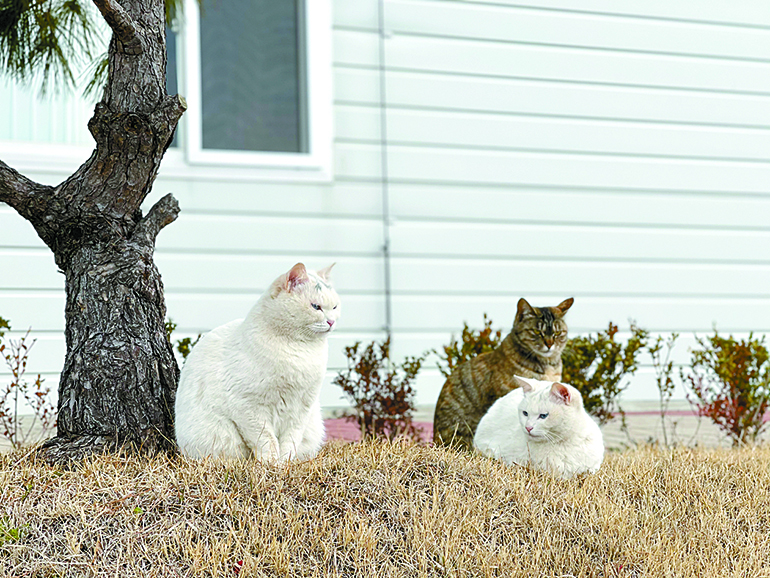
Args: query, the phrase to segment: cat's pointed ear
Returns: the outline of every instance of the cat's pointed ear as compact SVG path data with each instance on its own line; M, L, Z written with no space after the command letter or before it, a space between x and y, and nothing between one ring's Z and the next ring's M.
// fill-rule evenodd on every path
M524 298L520 298L517 305L517 309L516 320L522 320L528 315L534 315L534 310L530 304Z
M317 271L318 276L325 281L329 282L331 279L331 272L332 268L336 265L336 262L324 268Z
M570 297L570 298L566 299L559 304L555 308L560 312L562 316L570 309L574 302L574 298Z
M558 382L554 382L551 388L551 396L556 402L561 403L565 405L570 405L573 397L567 386L563 384Z
M309 280L306 269L303 263L298 263L286 274L283 287L284 289L290 292L294 290L298 286Z
M526 380L518 376L514 375L513 378L515 383L522 389L524 393L528 393L534 390L532 385Z

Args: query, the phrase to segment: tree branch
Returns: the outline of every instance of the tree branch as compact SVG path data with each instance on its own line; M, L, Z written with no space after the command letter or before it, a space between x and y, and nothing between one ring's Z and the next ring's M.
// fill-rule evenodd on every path
M144 47L141 36L138 31L136 22L123 8L116 0L92 0L112 30L116 38L121 42L123 52L129 54L136 55L140 54L144 51Z
M162 228L176 220L180 210L177 200L169 193L159 200L149 211L136 227L132 235L132 239L143 241L154 244L157 236Z
M19 173L0 160L0 202L4 202L13 208L23 217L33 223L44 215L53 187L37 183Z

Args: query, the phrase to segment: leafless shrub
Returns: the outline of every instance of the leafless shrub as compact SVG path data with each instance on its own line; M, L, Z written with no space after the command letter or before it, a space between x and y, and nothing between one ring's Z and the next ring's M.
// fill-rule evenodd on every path
M0 391L0 426L4 436L14 448L19 448L42 437L56 425L56 409L50 400L50 388L43 384L43 379L39 373L31 383L25 378L29 353L37 339L30 339L31 328L19 339L6 338L5 332L10 329L10 322L0 317L0 352L11 374L11 379ZM33 436L37 426L42 427L42 435ZM31 410L32 414L22 421L21 414Z

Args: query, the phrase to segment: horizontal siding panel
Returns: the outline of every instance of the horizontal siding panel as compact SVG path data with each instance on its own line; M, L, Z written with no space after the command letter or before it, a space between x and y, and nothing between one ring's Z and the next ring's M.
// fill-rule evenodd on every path
M39 332L64 331L65 294L63 290L59 292L55 291L0 291L0 316L8 320L12 328L18 331L30 329L36 334Z
M158 239L157 250L192 250L270 253L275 252L303 253L311 247L313 252L333 254L342 253L378 253L383 245L381 221L377 220L335 219L319 217L311 218L289 217L285 218L253 216L187 215L181 214L175 223L162 232ZM351 239L356 239L355 244L351 244Z
M182 216L188 212L205 213L217 213L258 214L268 215L285 214L336 216L381 216L380 187L366 184L350 184L318 185L297 183L241 182L214 183L193 178L182 179L163 177L162 172L154 186L154 190L142 206L146 211L159 199L169 192L173 193L180 205Z
M390 68L512 77L520 77L649 86L675 87L704 90L719 90L769 93L770 89L770 63L723 61L681 56L663 56L584 49L515 45L467 40L445 39L395 35L387 41L385 47L386 66ZM365 63L365 55L356 56L356 63ZM365 35L351 32L356 37Z
M308 268L317 270L332 263L318 256L308 260L299 254L291 256L178 254L160 252L155 255L155 261L162 274L166 292L193 291L206 291L228 293L247 291L252 294L261 294L280 275L286 272L297 262L303 262ZM336 264L332 271L332 282L342 297L348 292L371 292L382 291L384 286L384 266L382 257L371 258L345 257Z
M232 320L244 318L258 300L260 293L246 294L219 294L181 293L166 290L167 316L177 324L179 333L190 334L208 331ZM64 332L65 293L40 293L2 292L0 296L0 316L9 320L13 329L19 331L31 328L36 335L40 332ZM342 314L339 324L339 333L381 331L384 325L384 305L380 296L362 295L348 295L342 294L341 299ZM20 316L14 312L24 312Z
M368 32L344 30L334 30L332 39L333 53L333 64L338 65L375 66L379 66L379 35L375 32Z
M386 29L399 33L449 36L501 41L577 46L619 50L647 51L757 59L770 59L770 30L706 26L695 23L664 21L628 17L560 12L515 6L494 6L486 4L466 4L454 1L441 1L389 0L386 5Z
M445 149L402 146L390 146L388 150L388 164L390 178L397 180L490 184L536 184L543 186L570 187L631 188L677 190L714 190L728 192L770 192L770 163L697 161L693 160L609 157L575 154L507 152ZM369 169L371 177L377 174L362 162L373 156L374 150L355 150L355 155L362 163L359 169L362 173Z
M390 107L471 111L547 116L594 118L614 120L634 120L665 123L684 123L770 127L770 96L696 92L661 88L620 87L536 80L505 79L412 72L388 71L386 75L387 100ZM335 73L336 98L342 101L379 105L379 72L375 70L338 68Z
M58 267L55 263L53 253L46 247L39 249L0 249L0 268L3 272L0 289L64 289L64 275L58 272ZM3 297L0 291L0 316L4 315L2 309Z
M761 299L725 298L583 297L570 309L568 321L571 327L605 327L609 319L621 324L628 319L634 319L640 327L657 332L687 331L710 332L715 324L723 332L748 332L763 333L770 332L770 297ZM457 332L465 319L481 319L484 311L492 318L501 320L513 317L517 299L506 297L461 297L432 295L423 297L411 296L395 296L393 300L393 315L394 325L397 330ZM558 303L563 297L559 295L537 299L537 303Z
M0 125L0 141L40 142L91 146L94 141L87 127L87 122L93 115L94 103L84 101L76 91L63 90L59 91L50 91L45 95L41 95L38 86L18 83L8 79L0 82L0 101L5 109L12 110L14 114L4 115Z
M627 0L620 2L612 0L484 0L480 4L498 4L506 6L522 6L566 11L571 13L581 11L628 15L649 18L674 19L701 22L708 22L718 25L740 25L770 27L770 7L765 0L744 0L740 2L729 0L711 0L707 2L700 0L678 0L674 2L667 0ZM472 0L469 4L479 4Z
M705 191L691 194L663 193L616 189L597 191L589 189L554 189L531 187L487 187L440 185L417 185L393 183L388 187L391 216L396 219L423 220L457 220L494 222L507 221L522 223L529 222L543 222L567 224L652 225L660 227L752 228L769 229L770 196L753 196L709 194Z
M256 291L253 295L243 294L201 294L177 293L168 291L166 295L167 314L178 326L179 332L194 333L210 330L232 320L245 318L260 296ZM384 305L381 296L357 295L341 295L342 312L338 328L340 334L347 332L368 332L381 331L384 326Z
M333 0L333 25L336 27L343 27L366 28L376 30L378 27L378 11L379 5L378 0Z
M423 3L426 7L418 6L423 10L429 10L433 2L442 13L455 5L467 6L468 10L488 10L495 5L502 9L540 13L556 18L571 17L577 18L595 16L626 17L630 20L640 20L642 24L652 19L652 25L668 26L677 25L704 25L703 29L719 32L721 28L743 28L770 29L770 7L765 0L743 0L737 3L730 0L721 0L705 2L701 0L627 0L621 3L614 0L472 0L456 0L452 2L440 1ZM378 0L333 0L334 25L361 28L378 29ZM405 20L402 5L408 3L385 0L385 10L389 26L395 26L396 19ZM422 12L409 12L416 17ZM426 28L417 28L420 32ZM433 19L440 19L440 14Z
M45 247L44 243L39 238L32 225L15 211L3 203L0 203L0 248L7 247L19 247L36 248Z
M380 182L382 175L382 153L380 145L339 143L335 148L334 162L335 166L335 174L338 179L362 179Z
M338 105L335 109L335 135L337 139L372 141L380 141L382 137L381 128L381 109L368 106ZM388 134L389 139L393 140L393 135ZM390 110L388 117L392 115Z
M26 376L29 382L39 373L46 379L46 385L55 389L58 383L58 377L63 368L66 351L66 346L63 334L55 335L37 335L31 334L29 338L37 340L30 351ZM329 345L328 370L332 376L346 367L345 347L352 345L357 341L361 341L366 345L376 338L381 342L382 337L365 334L332 334L329 338ZM171 336L174 343L179 339L186 337L196 338L197 334L185 334L177 331ZM0 371L0 379L4 380L10 378L10 371L3 367ZM24 335L13 332L6 335L11 339L18 339ZM183 364L183 359L177 354L179 365ZM330 388L337 388L329 383Z
M333 72L334 80L334 97L335 103L347 103L352 102L379 105L380 101L380 87L379 82L380 74L378 70L340 67L335 67ZM430 94L423 97L430 98Z
M422 144L496 149L497 148L657 156L703 157L770 161L770 129L740 129L736 128L665 126L648 123L636 123L625 121L609 121L537 118L474 113L419 111L392 109L387 112L387 133L390 144ZM350 139L371 140L379 139L380 109L368 107L346 107L339 112L346 120L338 124L338 137Z
M391 231L392 254L397 257L418 256L474 257L571 259L594 260L634 260L708 261L769 263L767 248L770 244L770 231L743 231L691 230L613 227L598 227L569 225L559 226L536 224L509 225L505 224L431 223L398 221Z
M770 265L733 265L666 263L607 263L587 261L568 262L552 261L500 261L477 259L455 259L447 260L398 258L393 260L391 267L392 290L402 296L413 294L443 294L447 296L490 295L507 295L516 300L523 295L535 295L539 293L561 293L564 297L621 294L625 296L643 296L647 295L682 296L770 297Z
M55 334L41 334L33 329L26 342L29 346L32 340L36 340L28 352L28 364L25 376L28 383L33 382L37 374L57 375L62 372L66 350L66 345L63 332ZM18 340L23 337L24 333L13 331L5 335L4 339ZM12 376L4 362L3 364L0 379L4 381ZM44 384L50 386L50 382Z

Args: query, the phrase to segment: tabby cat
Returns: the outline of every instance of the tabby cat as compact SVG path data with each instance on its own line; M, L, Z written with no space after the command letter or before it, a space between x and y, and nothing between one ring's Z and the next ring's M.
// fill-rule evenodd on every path
M561 354L567 341L567 325L563 318L574 302L574 298L568 298L555 307L532 307L523 297L518 303L512 330L495 350L480 355L459 365L446 380L436 404L434 419L434 443L438 445L449 445L469 450L473 448L473 439L478 423L495 401L517 387L514 375L541 380L560 381L562 370Z

